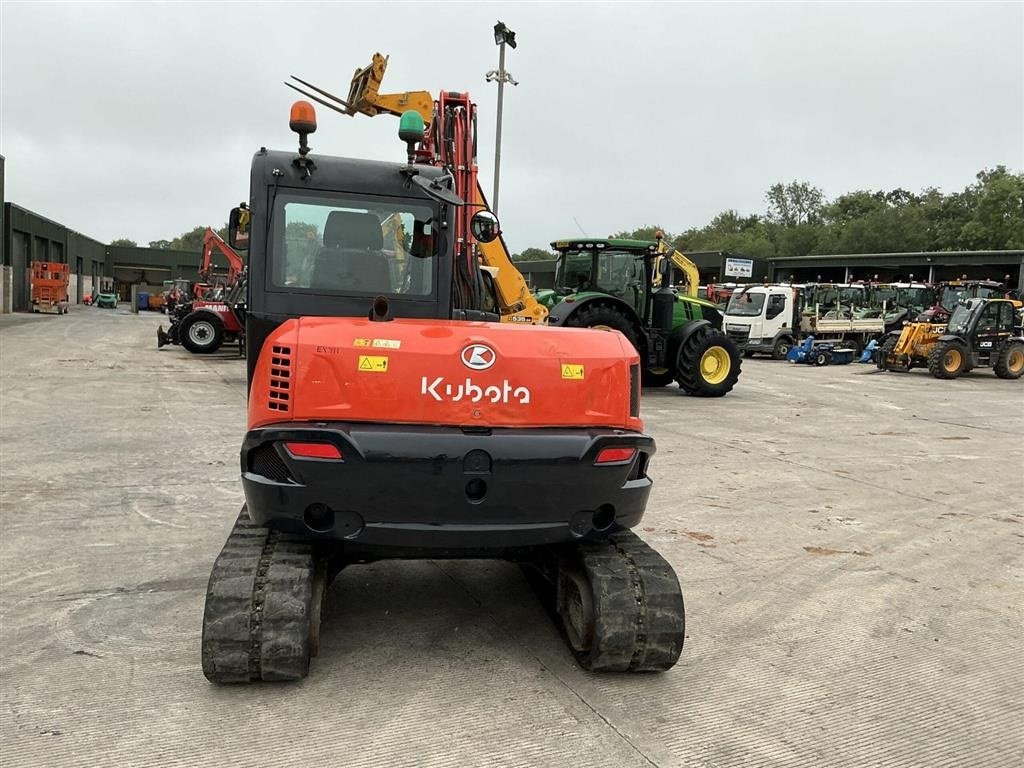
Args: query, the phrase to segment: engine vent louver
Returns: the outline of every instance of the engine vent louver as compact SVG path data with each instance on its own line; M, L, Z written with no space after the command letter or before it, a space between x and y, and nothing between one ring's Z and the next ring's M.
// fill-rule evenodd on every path
M640 365L630 365L630 417L639 417L640 409L641 385Z
M268 397L268 409L286 413L290 412L291 352L291 348L286 346L273 345L271 358L270 381Z

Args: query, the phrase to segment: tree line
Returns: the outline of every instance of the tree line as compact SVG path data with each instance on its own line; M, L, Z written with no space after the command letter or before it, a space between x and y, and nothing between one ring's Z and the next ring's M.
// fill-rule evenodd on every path
M730 251L757 258L777 258L810 255L931 251L1024 249L1024 173L1013 173L1004 166L979 171L974 182L960 191L946 194L933 187L915 193L902 189L849 192L829 201L821 189L807 182L774 183L765 194L766 211L744 215L732 209L719 213L706 226L675 232L653 225L609 235L616 238L653 240L657 229L665 232L666 240L682 251ZM149 241L149 248L200 251L206 226L197 226L173 239ZM554 259L556 254L542 248L530 247L512 256L515 261ZM111 242L112 246L138 246L134 240L120 238ZM226 239L226 224L217 231Z
M148 247L165 250L176 250L200 252L202 250L203 240L207 225L200 225L170 240L165 239L149 241ZM139 247L137 242L128 238L119 238L111 241L110 246ZM220 238L227 239L227 224L216 230Z
M829 202L822 190L807 182L776 183L765 193L766 211L745 215L730 209L717 214L707 225L674 233L656 225L611 234L614 238L653 240L657 229L665 232L666 239L681 251L730 251L757 258L779 258L819 254L842 254L932 251L1024 249L1024 173L1014 173L999 165L993 170L982 170L965 190L946 194L933 187L915 193L902 189L848 192ZM555 258L555 254L541 248L529 248L512 258L521 261Z

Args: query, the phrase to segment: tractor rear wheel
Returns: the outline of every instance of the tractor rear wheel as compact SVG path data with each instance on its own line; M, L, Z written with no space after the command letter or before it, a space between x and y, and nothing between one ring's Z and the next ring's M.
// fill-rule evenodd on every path
M1001 351L994 366L994 372L998 377L1006 379L1017 379L1024 375L1024 343L1018 342L1010 342Z
M222 345L224 333L224 326L222 321L211 313L204 312L188 315L182 321L178 333L181 345L191 352L203 354L215 352Z
M607 304L591 304L583 307L566 321L566 326L575 327L596 328L605 330L612 329L620 331L642 355L641 343L637 329L624 312L614 306Z
M701 397L721 397L731 391L739 377L741 369L741 357L735 344L726 334L709 326L703 326L692 333L680 348L677 360L676 379L681 389L688 394Z
M630 342L643 358L645 354L641 340L641 335L637 328L627 315L617 307L607 304L592 304L583 307L566 321L566 325L572 327L582 327L606 330L614 329L620 331ZM648 369L643 371L642 387L664 387L671 383L676 376L672 370L656 370Z
M956 379L967 367L968 351L963 343L957 340L952 340L936 345L929 356L928 361L928 370L934 377L942 379Z

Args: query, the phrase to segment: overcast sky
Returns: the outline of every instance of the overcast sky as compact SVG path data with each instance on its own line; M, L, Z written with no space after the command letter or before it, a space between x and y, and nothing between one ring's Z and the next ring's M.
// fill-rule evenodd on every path
M831 197L856 189L962 189L985 166L1024 167L1024 3L697 4L683 3L273 3L69 4L1 1L0 151L6 158L6 199L105 242L124 235L141 243L173 237L197 225L223 225L229 208L248 197L249 162L259 146L288 150L297 144L286 123L295 94L281 83L292 74L344 95L354 69L367 65L375 50L391 56L382 91L469 90L480 107L480 174L485 191L492 189L496 88L483 78L498 62L491 27L499 17L517 32L519 47L508 52L507 67L521 85L506 89L499 213L509 246L516 251L581 231L596 236L656 223L674 232L705 224L722 209L763 213L765 190L776 181L807 180ZM344 117L320 108L313 152L405 161L395 117Z

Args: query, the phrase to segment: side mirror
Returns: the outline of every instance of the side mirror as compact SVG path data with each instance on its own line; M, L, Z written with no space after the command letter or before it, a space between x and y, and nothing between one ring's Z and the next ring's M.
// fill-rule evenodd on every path
M475 213L470 222L472 235L478 242L485 243L493 242L500 234L500 226L497 217L489 211L482 210Z
M232 209L229 215L228 226L228 243L233 249L243 251L248 250L249 244L251 217L248 207L244 203L238 207Z

